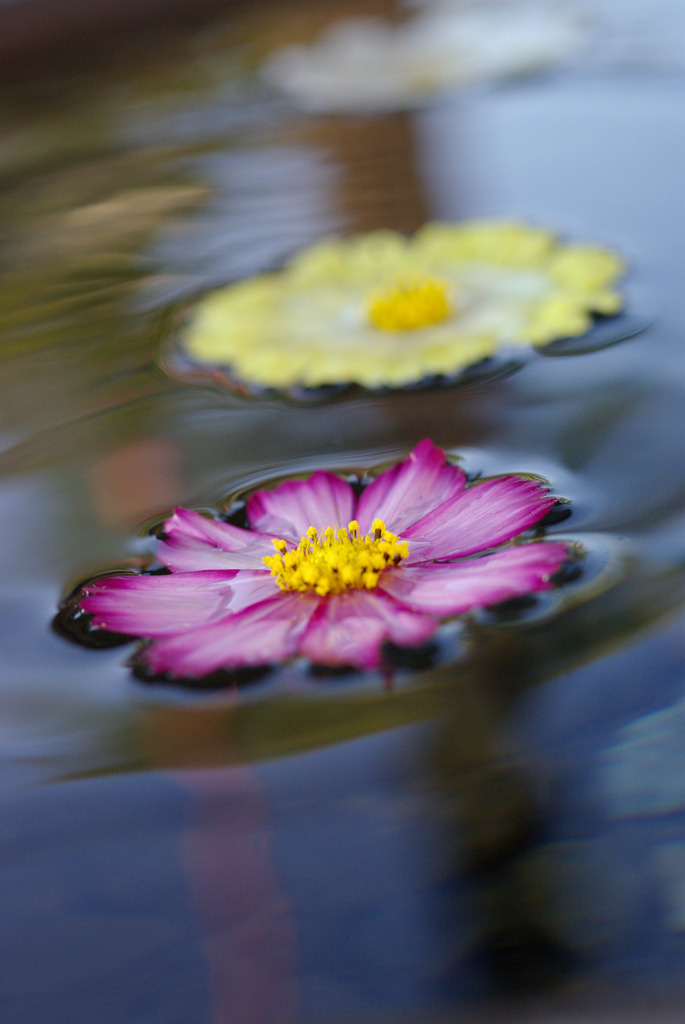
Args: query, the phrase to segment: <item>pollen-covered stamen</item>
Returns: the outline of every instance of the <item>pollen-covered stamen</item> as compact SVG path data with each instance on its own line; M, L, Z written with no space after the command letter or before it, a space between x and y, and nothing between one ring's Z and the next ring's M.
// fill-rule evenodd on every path
M421 278L407 281L400 281L397 285L371 296L367 306L368 319L373 326L385 331L406 331L413 330L444 321L455 312L454 303L450 301L447 284L435 278Z
M383 570L398 563L409 554L408 543L387 530L382 520L376 518L372 525L373 534L361 535L358 523L353 519L346 528L338 529L337 534L329 526L320 537L315 527L310 527L295 548L289 549L285 541L278 538L273 539L275 555L263 557L263 562L270 570L280 588L286 590L313 591L322 596L339 593L349 589L372 589L376 587Z

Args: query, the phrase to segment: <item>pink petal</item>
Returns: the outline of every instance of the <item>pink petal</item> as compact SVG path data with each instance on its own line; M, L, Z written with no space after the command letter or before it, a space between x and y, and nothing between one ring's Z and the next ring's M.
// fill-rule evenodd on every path
M154 672L171 674L176 677L202 677L218 669L269 664L287 659L296 653L306 627L320 600L316 595L279 592L276 596L214 622L172 637L153 641L143 655Z
M550 589L550 578L568 558L568 551L564 543L548 542L533 542L520 546L507 548L489 555L468 559L449 565L401 567L384 574L381 581L382 590L415 612L443 616L460 614L475 608L486 607L515 597Z
M163 526L167 539L159 543L157 552L161 560L174 572L210 569L263 569L262 557L273 553L273 546L270 538L214 519L208 518L188 509L176 509Z
M237 613L248 607L269 599L281 593L270 571L265 568L261 570L242 570L238 571L231 582L231 589L229 609L232 613Z
M351 665L364 669L377 667L381 660L381 646L388 639L401 646L412 646L422 643L431 636L438 624L429 618L411 613L378 592L350 591L343 594L331 596L322 601L317 612L311 621L301 645L301 652L314 663L324 665Z
M425 439L416 446L407 459L382 473L365 489L359 501L357 516L362 533L369 532L374 517L382 519L388 529L396 533L402 532L426 514L448 500L455 500L464 490L466 480L465 475L459 467L446 463L444 452L434 446L430 440Z
M404 561L407 565L425 561L461 557L495 547L516 536L542 519L555 502L555 498L546 494L546 490L538 483L514 475L500 477L469 486L455 500L446 502L404 531L403 537L409 541L409 557Z
M223 571L204 571L166 575L135 575L106 577L91 584L83 591L87 596L80 601L82 608L93 615L95 625L102 629L137 636L161 636L171 634L205 623L227 612L232 595L235 573Z
M277 537L297 543L311 525L322 533L328 526L333 528L346 527L354 515L356 500L352 487L334 474L322 471L317 471L306 480L285 482L270 490L257 491L248 501L247 514L250 525L270 537Z

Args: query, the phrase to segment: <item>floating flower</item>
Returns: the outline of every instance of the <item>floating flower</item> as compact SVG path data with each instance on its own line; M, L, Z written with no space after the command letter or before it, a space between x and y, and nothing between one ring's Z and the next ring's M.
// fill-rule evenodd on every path
M305 110L323 112L378 112L414 106L429 96L452 87L534 73L575 55L587 41L588 35L584 19L566 8L551 9L539 3L506 9L501 7L465 10L446 4L431 6L401 24L394 25L375 18L350 19L333 25L309 46L289 46L271 54L261 70L265 79Z
M149 639L140 657L151 672L174 678L200 678L221 669L272 664L301 654L317 665L371 669L381 665L384 642L408 648L428 641L442 619L553 587L553 575L569 557L565 543L521 539L519 535L541 521L556 501L538 481L512 474L468 484L463 470L447 462L444 453L425 439L401 462L383 472L360 492L339 476L324 471L253 493L246 504L247 529L180 508L166 521L158 552L170 574L110 576L89 584L82 592L80 607L92 615L94 628Z
M517 223L497 220L476 220L456 224L428 223L410 239L393 231L377 231L345 239L335 237L306 248L283 270L233 284L209 294L198 306L183 340L184 350L195 363L228 368L231 378L250 386L282 389L356 383L369 388L402 386L438 375L450 377L507 346L544 345L557 338L583 335L592 325L595 314L617 314L623 299L613 286L624 268L619 257L594 245L564 244L547 231Z

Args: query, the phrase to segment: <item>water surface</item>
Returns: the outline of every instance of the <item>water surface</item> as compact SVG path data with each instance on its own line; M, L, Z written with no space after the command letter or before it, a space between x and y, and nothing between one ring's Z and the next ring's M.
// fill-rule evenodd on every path
M0 285L0 501L3 513L0 797L6 829L0 853L7 888L2 986L11 1024L155 1024L454 1020L493 1012L491 999L522 987L556 1007L643 1005L650 1023L681 994L685 923L684 671L685 533L683 218L682 79L670 72L582 69L440 99L424 110L375 118L302 118L259 84L253 73L255 57L278 37L278 7L267 32L239 14L174 40L133 64L6 89L0 162L3 279ZM406 676L392 693L377 679L315 680L293 667L238 693L203 694L141 686L125 668L126 649L92 651L70 644L49 627L58 602L79 580L109 568L141 564L148 529L176 505L218 510L234 494L289 472L367 467L403 455L424 436L461 455L473 472L536 472L572 502L573 516L554 530L611 543L612 585L540 621L481 624L457 659ZM629 312L649 326L622 343L572 356L534 355L516 372L465 386L364 396L304 407L274 398L244 400L208 383L167 376L156 357L178 307L215 285L274 266L330 230L413 229L428 218L516 215L615 247L630 261ZM506 1021L519 1004L506 997L495 1010Z

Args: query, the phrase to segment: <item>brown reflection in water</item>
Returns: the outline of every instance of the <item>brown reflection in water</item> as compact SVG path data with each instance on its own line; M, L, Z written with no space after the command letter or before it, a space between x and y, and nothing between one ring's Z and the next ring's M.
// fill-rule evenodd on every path
M60 75L67 79L76 72L124 66L137 69L142 62L153 63L171 55L182 60L189 40L197 33L206 33L205 45L211 36L226 38L230 45L246 45L259 57L282 46L309 42L336 21L357 17L379 17L394 21L407 15L394 0L280 0L99 0L89 5L81 0L17 0L0 4L0 81L30 82L42 78L54 83Z
M229 769L182 772L175 777L193 799L191 818L181 844L190 887L203 929L210 976L211 998L211 1024L286 1024L296 1019L296 979L297 960L295 925L285 898L279 890L269 851L268 807L258 779L248 767L236 766Z
M74 170L53 174L39 199L46 212L21 225L12 254L15 267L35 270L37 264L58 261L76 270L95 255L121 254L137 250L164 224L172 218L194 210L207 198L209 191L205 186L176 184L122 187L114 180L122 171L151 177L156 168L135 167L132 160L109 158L109 178L97 160L90 161ZM23 198L29 208L32 197L29 189L14 189L11 198L14 208ZM74 193L77 189L80 194L78 201Z
M169 770L179 772L185 777L194 778L193 769L215 769L234 765L240 759L235 744L235 712L239 699L236 694L235 703L230 696L217 707L157 705L148 709L135 736L139 755L156 770Z
M498 749L498 736L506 705L494 681L486 679L480 671L468 666L455 681L455 691L446 701L448 712L440 739L433 749L433 762L448 802L453 797L455 814L460 824L459 859L469 868L482 866L497 859L518 840L528 812L528 801Z
M172 768L170 774L190 796L191 804L181 846L187 880L202 933L208 963L210 982L211 1024L286 1024L296 1019L297 936L292 912L279 886L271 859L267 801L258 777L249 766L241 764L235 741L235 705L230 697L217 708L157 706L147 715L144 737L145 754L161 769Z
M179 475L177 452L174 444L158 439L150 439L126 443L103 454L89 466L88 472L92 501L100 522L107 527L115 528L135 524L153 514L161 508L171 506L181 490Z
M380 116L341 116L307 118L300 121L296 130L296 141L325 154L339 172L337 196L346 231L351 233L391 227L398 231L413 232L427 220L427 210L415 166L416 149L410 114L399 112ZM359 17L378 17L388 21L397 21L407 14L392 0L347 0L343 2L322 4L314 0L300 0L291 4L269 3L261 13L258 31L253 25L253 41L264 54L283 46L311 42L323 30L339 21Z
M285 46L310 43L321 33L339 21L362 17L376 17L392 21L400 20L407 15L395 0L294 0L284 3L280 0L262 0L262 2L246 4L236 19L238 31L243 30L262 55Z
M381 116L367 117L342 116L309 120L298 132L298 140L315 147L331 159L339 173L337 195L347 231L364 232L381 228L391 228L409 233L414 231L429 218L422 187L416 171L416 145L412 130L412 116L404 111Z
M515 758L507 753L502 737L511 699L508 689L526 689L525 672L518 681L515 666L503 678L484 660L476 659L455 682L455 692L445 700L449 710L430 752L443 819L452 822L453 842L443 851L446 882L465 886L474 926L467 955L488 976L493 988L508 992L542 989L560 980L568 966L563 944L540 912L550 899L549 879L536 877L532 886L523 885L518 862L535 841L539 813L534 793L521 773Z

